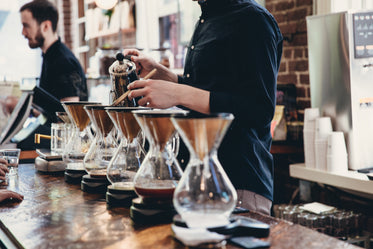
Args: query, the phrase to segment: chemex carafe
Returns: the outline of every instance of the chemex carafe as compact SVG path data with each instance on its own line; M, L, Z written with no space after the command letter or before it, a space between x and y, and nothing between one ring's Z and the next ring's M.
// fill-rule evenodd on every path
M112 188L129 190L130 189L134 190L133 183L134 176L140 167L146 153L144 148L145 138L138 123L133 115L132 111L141 110L148 110L151 108L135 107L106 107L106 111L114 124L118 132L120 143L113 156L113 157L109 163L107 170L107 177L113 186Z
M173 114L183 112L185 111L171 110L148 110L144 111L135 111L134 115L149 142L149 150L134 179L134 185L136 193L141 197L144 202L154 201L169 202L172 204L172 199L174 191L182 174L182 171L176 158L173 149L175 148L173 139L175 135L176 131L170 119Z
M186 115L175 115L171 119L176 128L189 150L190 154L190 159L175 191L173 199L173 203L176 210L189 227L206 227L223 226L229 223L229 217L236 205L237 199L237 194L235 189L225 172L218 159L217 150L230 124L234 118L232 114L226 113L221 113L206 115L194 113Z
M68 102L61 102L68 115L70 119L73 123L72 133L67 144L64 149L63 154L63 161L67 164L66 169L77 170L84 170L83 160L94 138L90 128L90 120L84 108L85 105L100 105L100 103L96 103L84 101L72 102L66 101Z
M88 115L93 125L95 132L95 138L90 147L84 158L84 165L85 169L90 176L106 178L107 167L109 163L113 156L114 152L118 146L115 136L115 129L113 129L114 125L109 116L105 110L105 108L109 106L99 105L85 105L84 108Z

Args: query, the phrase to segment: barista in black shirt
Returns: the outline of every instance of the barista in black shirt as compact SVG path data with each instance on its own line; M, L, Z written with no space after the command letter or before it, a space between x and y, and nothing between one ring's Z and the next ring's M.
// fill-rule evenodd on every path
M133 54L132 58L140 69L142 77L152 69L157 68L157 73L152 80L142 80L136 81L129 85L129 89L134 90L129 94L131 98L143 96L139 101L139 105L158 108L167 108L178 105L203 113L224 112L234 113L235 118L220 146L218 152L219 159L227 174L238 192L239 205L262 213L269 214L273 198L273 160L270 150L272 140L270 132L270 125L274 114L276 90L276 83L282 52L282 36L275 20L271 14L253 0L206 0L199 2L202 12L189 45L185 65L183 77L179 77L150 58L135 50L125 50L124 54Z
M86 80L84 72L79 62L71 51L58 39L55 43L53 43L43 55L43 63L39 86L51 94L58 99L62 101L75 99L76 100L87 101L88 99Z
M22 6L20 10L23 28L22 33L28 40L30 48L41 48L43 57L43 62L39 86L61 101L76 101L88 99L86 80L84 72L79 62L72 52L61 42L57 34L58 13L56 8L51 2L44 0L35 0Z
M61 42L57 34L58 12L55 6L50 2L46 0L34 0L22 6L20 9L22 25L23 25L22 33L28 40L29 48L41 48L42 51L43 61L39 87L43 90L39 91L34 88L34 104L38 105L42 110L47 110L48 123L37 128L34 133L50 134L50 123L56 121L55 112L63 110L59 104L55 105L42 99L37 93L42 92L46 92L53 96L57 101L83 101L88 100L88 94L86 80L84 72L79 62L72 52ZM18 143L18 147L25 149L34 149L33 134ZM42 144L38 147L49 148L50 146L49 141L42 140Z

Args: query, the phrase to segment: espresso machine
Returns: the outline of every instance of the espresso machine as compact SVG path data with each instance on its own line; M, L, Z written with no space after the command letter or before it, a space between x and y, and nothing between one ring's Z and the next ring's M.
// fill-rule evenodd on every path
M320 109L321 116L331 116L333 131L343 131L345 137L348 154L349 168L352 170L373 167L373 41L373 9L364 11L348 11L323 15L311 16L307 17L308 49L311 98L311 106Z

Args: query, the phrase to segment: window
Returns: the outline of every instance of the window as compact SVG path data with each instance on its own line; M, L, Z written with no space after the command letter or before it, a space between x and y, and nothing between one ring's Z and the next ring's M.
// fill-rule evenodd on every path
M314 2L314 13L317 14L325 14L334 12L338 12L347 10L352 9L360 10L365 9L373 9L373 0L317 0L315 1Z

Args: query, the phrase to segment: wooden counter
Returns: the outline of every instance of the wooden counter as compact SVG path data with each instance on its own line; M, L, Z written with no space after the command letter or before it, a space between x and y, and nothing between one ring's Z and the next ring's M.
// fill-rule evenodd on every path
M36 172L33 164L20 164L18 178L11 182L7 188L21 193L26 197L22 203L3 203L0 208L0 225L3 231L0 237L3 242L8 241L6 235L15 247L34 248L123 248L135 249L146 248L158 249L187 248L173 238L170 224L151 226L143 226L135 225L129 217L129 210L125 208L108 209L103 195L88 194L81 191L79 185L72 185L65 183L62 176L51 176ZM298 225L254 213L244 214L272 225L269 239L272 245L270 249L321 248L327 249L342 248L359 248L346 243ZM226 248L231 249L236 247L228 244Z
M38 155L36 151L34 150L31 150L27 151L21 151L20 156L20 161L25 160L30 160L35 159Z

